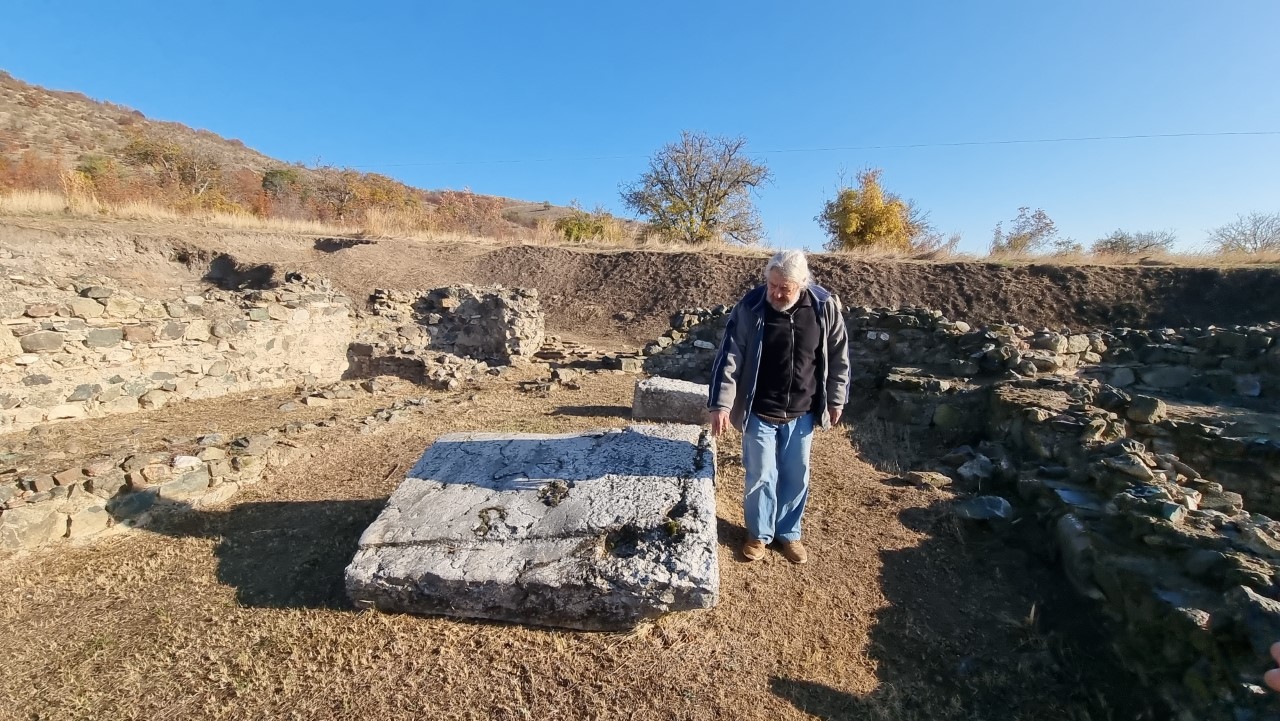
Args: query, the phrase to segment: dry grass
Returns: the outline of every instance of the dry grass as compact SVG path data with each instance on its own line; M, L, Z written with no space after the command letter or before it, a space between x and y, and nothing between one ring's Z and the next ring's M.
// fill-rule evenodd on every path
M1204 249L1180 253L1167 252L1134 254L1114 254L1102 253L1020 254L1004 253L986 256L980 260L1016 265L1031 264L1044 264L1068 266L1166 266L1189 267L1230 267L1280 264L1280 250L1255 253L1223 252Z
M722 439L719 452L721 603L711 611L675 615L622 634L585 633L451 619L351 611L341 596L341 573L358 535L397 483L392 469L407 467L439 433L466 429L553 432L623 424L633 380L630 376L587 376L582 392L555 390L548 398L520 394L498 379L468 393L432 393L436 411L372 435L353 436L347 423L306 440L319 454L246 491L225 506L161 529L1 562L0 612L7 638L0 650L0 715L33 719L291 718L570 719L757 719L852 718L891 721L914 719L1103 719L1111 716L1080 674L1107 672L1097 660L1064 667L1039 648L1027 649L1027 624L1013 625L1052 583L993 572L989 552L968 552L932 529L947 517L936 493L892 486L854 454L844 433L822 433L815 439L814 488L805 533L814 554L808 566L793 567L774 552L755 564L738 563L732 550L741 542L742 474L736 436Z
M91 196L77 193L70 194L47 191L18 190L0 193L0 215L70 217L103 220L123 220L162 223L193 223L200 226L237 231L258 231L309 236L355 236L385 238L394 237L424 240L478 239L469 235L412 228L405 217L376 210L368 213L362 224L349 225L280 218L263 218L246 213L202 212L184 214L150 201L135 201L118 204L104 204Z

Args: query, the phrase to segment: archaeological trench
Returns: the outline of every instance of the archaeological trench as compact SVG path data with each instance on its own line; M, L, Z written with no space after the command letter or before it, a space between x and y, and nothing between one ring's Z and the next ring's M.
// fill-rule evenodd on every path
M272 470L307 457L311 423L290 423L264 433L166 437L164 446L140 449L121 439L118 448L79 458L40 447L40 433L55 423L130 413L256 390L294 386L299 395L285 406L322 406L378 391L379 378L392 376L431 388L454 389L482 374L500 375L513 366L543 369L533 388L571 384L580 373L632 374L638 380L632 426L561 436L467 433L442 437L427 450L362 537L345 579L353 604L395 611L441 613L592 630L624 629L663 613L708 607L717 601L715 447L700 426L704 388L728 307L676 311L667 331L636 353L599 353L547 337L537 291L461 285L422 291L378 290L365 300L346 297L323 279L293 274L267 287L142 299L101 278L8 277L0 283L0 430L10 442L0 448L0 549L32 557L229 500L244 486L272 481ZM1280 522L1280 367L1280 324L1168 328L1096 328L1061 333L1008 324L976 327L929 309L846 307L857 408L849 416L889 424L927 439L933 459L903 475L902 482L951 489L955 519L991 535L1031 529L1055 549L1051 561L1110 635L1115 655L1180 719L1277 719L1274 702L1260 684L1269 645L1280 638ZM351 426L353 434L417 411L415 403L400 401Z

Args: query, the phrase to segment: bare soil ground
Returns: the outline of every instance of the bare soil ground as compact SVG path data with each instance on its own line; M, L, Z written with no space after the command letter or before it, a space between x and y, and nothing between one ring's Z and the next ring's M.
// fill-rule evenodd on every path
M406 469L439 433L470 429L553 432L626 424L633 376L586 375L581 391L557 389L545 397L518 393L511 379L487 379L477 391L431 394L437 413L360 436L344 424L308 437L318 455L246 490L223 506L156 529L0 561L0 615L6 635L0 653L0 718L45 719L287 718L578 719L1118 719L1139 716L1126 676L1108 663L1086 607L1064 590L1033 548L1011 548L982 533L956 527L945 510L950 493L899 486L884 469L907 462L900 439L885 438L871 422L820 434L814 448L813 494L805 532L813 557L808 565L792 566L774 552L757 564L740 563L742 477L738 437L722 437L718 450L721 602L711 611L670 616L626 634L585 633L451 619L354 611L343 598L341 575L359 537ZM247 405L240 411L213 402L162 409L147 427L200 432L202 415L236 427L279 424L296 417ZM356 402L322 410L346 420L368 410Z

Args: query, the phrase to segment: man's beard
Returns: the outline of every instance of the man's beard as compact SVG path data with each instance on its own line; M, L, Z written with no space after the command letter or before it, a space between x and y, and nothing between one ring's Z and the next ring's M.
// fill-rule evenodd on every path
M798 298L791 300L791 301L781 305L770 298L768 302L778 312L785 312L791 309L798 302Z

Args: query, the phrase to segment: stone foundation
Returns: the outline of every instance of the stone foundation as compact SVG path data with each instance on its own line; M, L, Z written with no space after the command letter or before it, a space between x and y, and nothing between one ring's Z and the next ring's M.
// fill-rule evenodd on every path
M315 384L337 381L346 369L346 350L353 336L349 300L331 290L325 282L294 281L277 289L240 292L216 290L170 299L144 299L108 286L80 283L26 287L0 309L10 314L0 319L0 432L23 430L43 423L156 408L181 400L210 398L234 392L283 386L292 383Z
M227 500L243 487L259 482L268 468L279 468L310 454L291 439L311 429L299 424L289 424L269 433L229 439L217 434L169 442L163 450L144 452L124 448L71 462L13 450L0 456L0 550L24 550L67 540L85 539L112 529L144 527L159 515L198 509Z
M347 591L357 605L387 611L450 615L591 630L621 630L668 612L711 607L717 601L719 579L713 482L715 448L696 426L641 426L562 435L464 433L441 436L421 458L362 537L346 575Z

